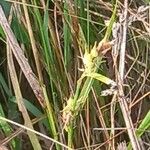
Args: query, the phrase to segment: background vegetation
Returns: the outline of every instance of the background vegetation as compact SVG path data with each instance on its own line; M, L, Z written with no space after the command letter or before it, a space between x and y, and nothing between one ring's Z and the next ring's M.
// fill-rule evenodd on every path
M127 1L101 0L24 0L20 1L8 0L0 0L0 6L5 13L0 12L0 109L0 149L22 150L25 149L46 150L51 149L55 150L68 149L116 149L130 148L150 149L150 144L149 130L150 124L150 58L150 4L149 0L128 1L128 7L125 6ZM125 44L125 59L121 65L123 44ZM119 74L120 70L124 72L123 76ZM9 24L8 26L5 17L7 18ZM123 37L127 39L123 42ZM127 10L128 15L125 14ZM125 68L121 68L125 65Z

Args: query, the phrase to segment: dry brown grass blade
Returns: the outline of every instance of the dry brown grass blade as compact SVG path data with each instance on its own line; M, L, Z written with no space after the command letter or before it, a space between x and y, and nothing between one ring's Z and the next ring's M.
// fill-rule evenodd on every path
M16 102L17 100L18 107L23 117L25 126L29 127L30 129L34 129L32 125L32 123L29 116L24 104L23 99L20 88L19 82L17 76L16 70L15 69L12 55L12 51L11 51L9 46L7 46L7 53L8 65L11 79L14 91L16 98ZM28 131L27 130L28 135L34 149L41 150L42 150L39 142L37 137L35 133Z
M18 129L13 133L2 140L1 139L0 145L3 146L10 142L13 138L17 137L19 134L23 132L23 129L20 128Z
M31 21L30 20L27 6L25 5L26 1L27 0L22 0L23 4L23 6L25 17L27 23L27 27L31 43L33 53L35 61L37 71L40 82L43 82L43 78L42 74L41 67L38 55L38 50L36 46L35 37L34 39L33 31L31 25Z
M19 45L11 29L7 20L3 11L2 7L0 5L0 23L6 35L8 42L17 61L26 78L30 85L34 93L42 107L45 107L44 100L43 92L40 86L40 84L32 70L28 62L28 61Z
M119 72L118 76L117 74L118 86L118 97L120 105L125 122L127 129L129 137L130 138L133 149L134 150L140 150L140 146L137 139L135 132L133 123L130 116L128 107L126 99L124 97L124 91L123 87L124 79L125 61L125 57L126 43L126 39L128 22L127 18L128 12L128 0L125 0L124 3L124 10L122 18L120 20L122 24L122 33L120 53L119 71Z
M93 88L92 87L92 91L94 98L97 108L97 110L99 113L99 120L101 124L103 129L104 129L104 135L106 137L103 137L107 139L106 140L110 139L108 130L105 130L107 128L104 117L103 118L103 114L102 110L99 105L98 101L96 97L96 95Z
M58 141L57 141L54 139L50 137L48 137L48 136L41 133L32 129L18 123L13 121L0 116L0 120L3 120L8 122L14 125L16 125L16 126L26 130L34 133L39 136L41 136L41 137L53 142L58 144L62 146L63 149L63 147L70 150L75 150L73 149Z
M135 132L133 123L131 119L130 113L128 112L130 112L127 104L127 100L124 98L124 94L123 87L121 83L121 80L119 79L120 80L118 85L118 89L119 95L118 97L120 105L122 112L126 125L129 137L131 141L133 149L136 150L140 150L140 148Z

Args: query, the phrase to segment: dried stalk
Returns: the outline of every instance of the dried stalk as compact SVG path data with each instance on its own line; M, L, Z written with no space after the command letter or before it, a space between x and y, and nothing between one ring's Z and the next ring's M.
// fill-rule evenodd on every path
M7 51L8 65L11 79L12 83L16 98L18 106L19 109L23 117L25 126L29 127L30 129L34 130L33 125L32 127L32 123L29 116L24 104L23 99L20 88L19 83L17 76L17 75L14 64L12 55L12 51L10 49L9 44L7 47ZM41 146L37 137L35 133L28 131L27 130L28 135L34 149L35 150L42 150Z
M38 49L37 49L35 40L32 29L31 22L30 20L27 6L25 5L26 1L27 0L22 0L23 4L23 7L26 21L27 25L27 27L31 43L33 53L34 57L37 70L38 75L40 82L43 82L43 78L42 74L41 67L38 55Z
M12 51L20 67L24 74L32 89L34 93L42 107L45 107L44 100L43 92L40 86L40 84L32 70L29 64L27 59L24 54L22 49L20 47L16 39L14 34L11 29L7 20L3 11L2 7L0 5L0 23L6 35L8 41L8 45L9 44Z
M118 97L120 105L123 115L127 129L129 137L130 138L133 149L134 150L140 150L140 146L137 139L134 128L129 112L129 111L126 99L124 97L123 83L124 79L125 62L125 58L126 42L127 26L128 25L127 20L128 4L128 0L125 0L124 3L124 12L122 20L122 38L120 52L120 56L119 69L119 73L117 77L118 79L118 95L119 93Z

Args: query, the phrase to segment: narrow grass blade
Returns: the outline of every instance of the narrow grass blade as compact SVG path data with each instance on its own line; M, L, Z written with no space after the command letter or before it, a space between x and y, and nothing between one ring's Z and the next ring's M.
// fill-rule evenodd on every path
M136 131L136 134L139 139L150 127L150 111L149 111L141 123ZM129 143L128 148L128 150L131 150L132 149L131 144L132 143Z
M6 136L6 137L10 135L13 131L13 129L11 127L6 121L0 120L0 127L3 131ZM14 139L10 141L11 148L14 149L16 148L16 143L15 139ZM0 105L0 115L1 117L5 117L3 109L1 103Z
M109 78L98 73L89 73L91 74L86 74L86 76L99 80L99 81L108 85L116 85L116 83L112 80Z

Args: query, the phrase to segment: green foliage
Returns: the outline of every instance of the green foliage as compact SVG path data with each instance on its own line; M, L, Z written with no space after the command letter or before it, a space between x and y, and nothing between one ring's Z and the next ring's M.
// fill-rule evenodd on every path
M11 22L12 30L13 30L16 37L18 41L26 45L30 43L29 38L29 37L26 30L25 29L22 24L20 24L17 17L13 17L12 24Z
M33 93L32 89L27 81L14 56L15 69L19 80L19 84L23 98L23 103L31 120L35 130L43 134L46 134L55 140L73 149L80 148L87 149L110 149L125 140L129 145L129 150L131 147L130 142L126 135L127 131L114 131L114 135L112 127L125 127L124 119L117 98L114 101L112 95L107 95L103 96L102 92L112 89L118 91L117 84L116 72L118 72L118 59L109 51L105 54L102 52L108 48L104 46L112 40L114 35L114 25L117 23L122 12L120 8L124 9L118 0L114 1L74 0L54 1L50 0L44 1L33 0L29 2L24 1L26 5L1 0L0 5L2 6L6 16L11 20L10 26L26 57L36 77L43 92L44 98L44 107L41 107ZM141 106L146 111L139 112L139 116L133 115L132 118L135 126L139 125L136 131L137 138L142 138L150 127L150 121L149 106L145 106L143 101L149 100L147 93L150 90L149 85L149 72L150 66L149 55L149 35L146 33L147 31L149 16L145 15L147 19L145 21L139 20L131 22L128 27L127 38L125 78L125 83L124 87L125 98L130 99L129 104L130 109L133 107L139 110L138 102L141 101ZM22 114L18 108L19 102L13 88L9 73L7 62L8 57L7 52L8 49L7 40L4 32L0 25L0 46L1 50L0 54L0 95L1 99L0 108L0 116L7 118L21 124L25 121ZM26 136L19 140L19 136L26 134L26 131L20 133L20 135L16 134L16 126L5 121L0 120L0 129L4 137L8 137L15 133L14 138L7 142L9 147L13 150L23 149L24 145L29 144L29 150L33 148L31 144L33 139ZM42 149L50 149L49 148L58 150L63 149L58 143L47 142L46 138L39 138ZM132 1L130 5L129 17L134 14L136 16L138 6L143 2L148 6L150 0L144 0L140 3ZM23 6L27 7L28 13L27 17ZM109 23L107 26L104 22L109 18ZM31 27L29 27L27 19L29 17ZM101 132L93 129L98 128L102 129ZM31 31L33 32L33 37L29 36ZM34 41L35 47L33 46L31 41ZM118 53L121 47L117 47ZM36 55L33 51L37 49ZM118 39L121 37L118 33ZM140 123L140 118L143 121ZM37 66L37 59L39 63ZM117 33L121 32L120 29Z

